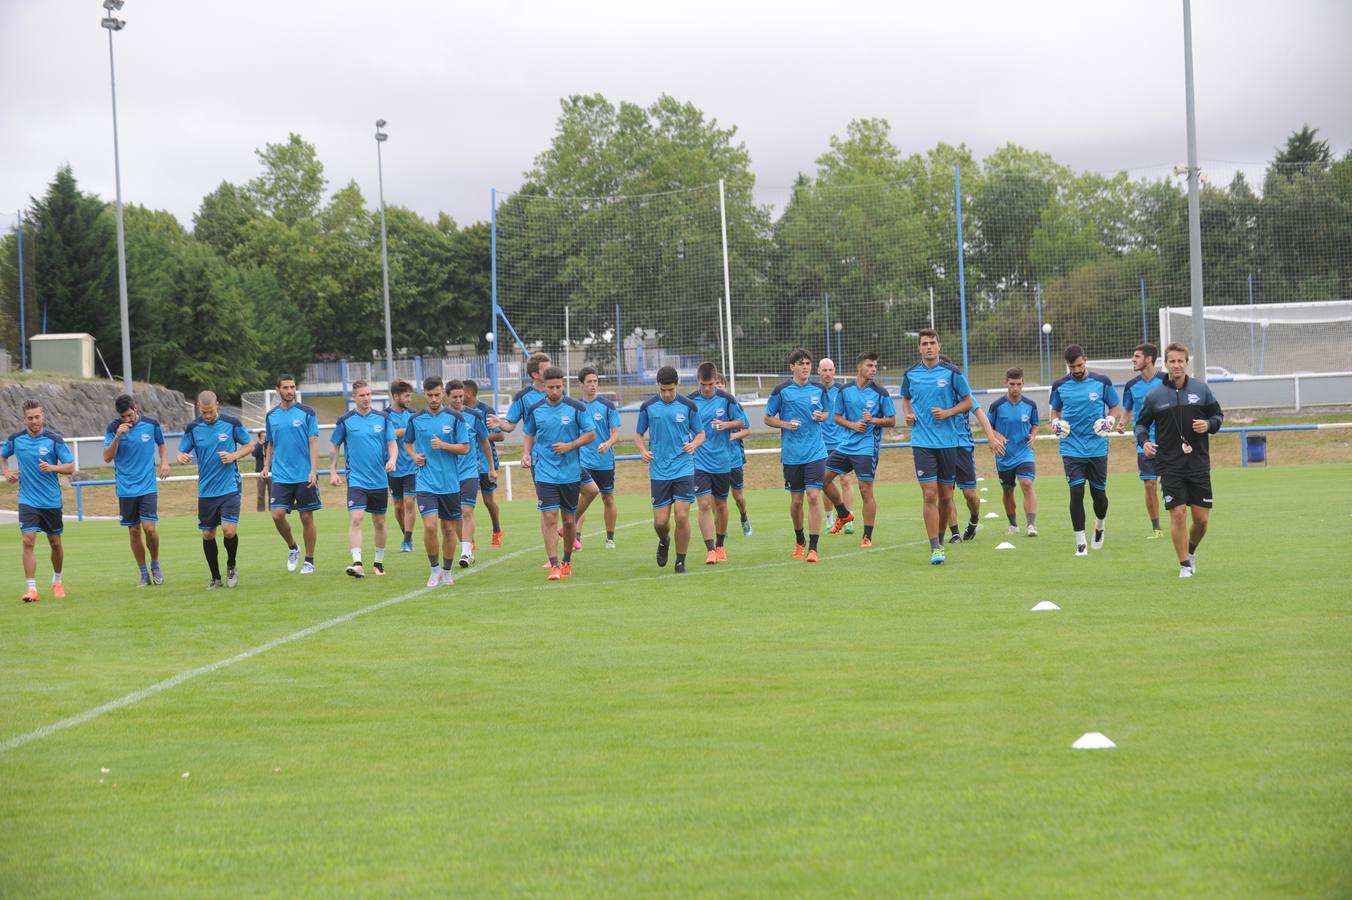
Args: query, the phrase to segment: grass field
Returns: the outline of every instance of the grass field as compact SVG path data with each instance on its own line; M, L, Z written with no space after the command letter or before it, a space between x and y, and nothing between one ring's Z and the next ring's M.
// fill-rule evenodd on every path
M68 527L67 600L22 605L16 529L0 528L0 578L13 595L0 608L0 894L33 896L281 894L750 895L1349 895L1352 884L1352 466L1312 466L1216 471L1217 508L1195 579L1179 582L1167 542L1145 542L1138 481L1115 473L1106 549L1074 559L1060 478L1040 479L1042 536L1000 553L1003 519L930 568L913 485L884 484L876 548L861 552L856 537L824 537L821 564L793 563L782 491L752 491L753 537L730 537L730 563L677 577L656 568L645 497L623 496L618 551L589 540L568 582L544 582L533 504L509 505L506 543L450 588L423 589L425 556L393 554L385 579L344 577L343 511L321 513L321 572L307 579L284 571L284 549L264 516L249 513L241 528L241 587L209 594L193 520L164 521L166 586L137 592L124 534L112 521ZM246 654L67 728L41 729L194 670ZM1107 733L1118 749L1074 752L1069 745L1088 730ZM1049 598L1060 612L1028 611Z

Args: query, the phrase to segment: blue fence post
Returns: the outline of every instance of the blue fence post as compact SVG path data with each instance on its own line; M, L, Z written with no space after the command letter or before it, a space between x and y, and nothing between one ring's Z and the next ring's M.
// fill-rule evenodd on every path
M75 489L77 510L77 521L83 521L83 502L82 489L83 485L79 482L75 482L71 485Z
M1240 429L1240 439L1241 467L1248 467L1247 441L1247 430Z
M965 297L965 267L963 241L963 228L960 165L954 164L955 180L955 199L957 234L958 285L959 289L961 333L963 364L963 371L970 377L970 370L968 354L968 342Z
M23 248L22 211L16 211L17 229L19 314L21 359L21 371L28 369L27 358L27 340L26 336L25 299L23 269Z
M349 377L349 368L347 359L340 359L340 386L343 393L345 394L349 393L348 383Z

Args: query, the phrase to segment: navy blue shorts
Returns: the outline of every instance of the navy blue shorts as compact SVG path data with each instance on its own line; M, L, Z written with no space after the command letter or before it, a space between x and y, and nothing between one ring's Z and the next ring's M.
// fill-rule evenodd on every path
M43 508L33 507L20 503L18 508L20 528L21 532L28 533L41 531L49 535L59 535L63 532L62 507L50 508Z
M955 481L959 489L976 489L976 472L973 448L960 447L955 450Z
M473 477L461 480L460 485L460 501L462 506L477 507L477 494L479 486L479 478L477 475Z
M220 496L199 498L199 530L204 531L212 531L222 524L238 525L240 513L240 493L234 493Z
M497 485L496 481L490 480L487 473L480 473L478 477L478 489L480 493L486 495L494 493L497 489Z
M1147 457L1143 452L1137 452L1138 471L1140 480L1145 481L1158 480L1159 476L1157 471L1155 458Z
M704 494L712 494L717 500L727 500L731 484L730 473L714 473L696 469L694 474L695 492L697 497Z
M595 483L600 493L609 494L614 492L614 469L605 470L582 468L584 478L583 484L589 479Z
M273 481L271 491L271 509L284 509L288 511L311 512L322 508L318 486L305 483L281 483Z
M363 508L366 512L376 515L385 515L388 507L388 491L384 489L365 489L353 486L349 484L347 488L347 507L350 512Z
M568 513L575 513L579 502L581 482L577 482L566 484L554 484L536 481L535 486L537 497L537 507L539 511L561 510Z
M124 527L133 527L143 522L157 522L159 518L157 512L158 493L151 493L134 497L118 497L120 520L120 525Z
M734 490L742 490L744 487L744 469L741 465L730 470L729 475L730 487Z
M802 493L806 490L820 490L824 481L826 460L822 459L802 464L786 464L782 466L784 479L784 488L792 493Z
M956 482L957 448L934 448L912 447L913 457L918 482L925 483L937 481L942 484L952 485Z
M1101 457L1087 458L1063 457L1063 466L1068 483L1071 487L1087 482L1094 488L1105 491L1108 466L1107 455Z
M445 494L425 492L418 492L416 496L420 515L425 518L434 515L443 521L455 521L460 520L462 516L460 498L458 493Z
M690 476L683 476L675 479L666 480L650 479L650 489L653 509L657 509L670 505L675 502L693 503L695 498L695 487L694 478Z
M846 475L853 472L860 481L874 481L876 461L872 456L858 455L847 455L838 450L831 452L826 461L826 469L838 475Z
M1036 480L1036 471L1035 462L1027 461L1006 469L1000 469L998 472L1002 488L1013 489L1016 483L1016 479L1030 481Z
M416 473L405 475L397 475L391 474L387 476L390 494L394 500L398 501L403 499L405 495L412 496L416 494Z

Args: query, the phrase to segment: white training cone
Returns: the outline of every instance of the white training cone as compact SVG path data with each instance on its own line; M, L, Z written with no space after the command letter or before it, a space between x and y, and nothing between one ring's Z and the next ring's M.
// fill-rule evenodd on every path
M981 482L985 480L984 476L979 476L977 479L978 482Z
M1031 608L1031 611L1052 611L1059 610L1061 607L1050 601L1041 601Z
M1102 733L1092 732L1083 735L1071 745L1073 749L1108 749L1115 748L1116 744Z
M983 517L986 519L998 519L1000 514L993 512L989 512Z
M995 547L996 550L1009 550L1016 549L1012 543L1005 541L1007 542L1002 542Z
M989 488L983 487L978 490L982 493L988 492Z

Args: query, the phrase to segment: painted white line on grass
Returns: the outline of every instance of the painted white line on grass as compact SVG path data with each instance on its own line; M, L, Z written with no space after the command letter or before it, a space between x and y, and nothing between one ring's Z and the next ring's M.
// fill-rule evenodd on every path
M247 660L279 647L345 623L374 612L440 590L424 586L420 588L327 620L256 646L228 658L180 673L162 681L71 717L44 726L0 743L0 753L4 753L63 730L83 724L107 713L121 709L171 689L185 682ZM530 546L476 566L461 575L461 579L528 553L542 553L542 547ZM646 520L620 526L620 529L652 524Z

